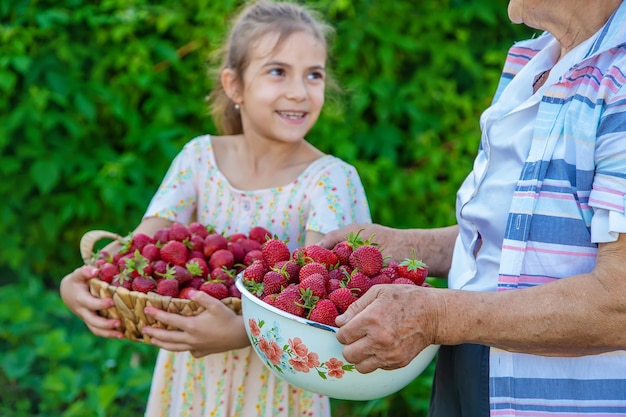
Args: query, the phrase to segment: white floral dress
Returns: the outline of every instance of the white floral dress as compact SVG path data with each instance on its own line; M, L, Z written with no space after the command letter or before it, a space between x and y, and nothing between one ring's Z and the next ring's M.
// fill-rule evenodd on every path
M146 212L145 217L159 216L185 224L197 218L201 223L213 225L224 234L246 233L255 225L263 226L281 238L287 239L291 250L303 245L307 230L325 233L350 223L371 221L368 205L360 178L354 167L333 156L326 155L311 163L297 179L283 187L246 191L233 188L219 170L215 160L210 136L201 136L189 142L174 160ZM293 387L271 373L259 359L252 349L248 348L212 355L197 359L186 352L176 353L159 350L146 412L147 417L167 416L172 417L229 417L330 416L329 398Z

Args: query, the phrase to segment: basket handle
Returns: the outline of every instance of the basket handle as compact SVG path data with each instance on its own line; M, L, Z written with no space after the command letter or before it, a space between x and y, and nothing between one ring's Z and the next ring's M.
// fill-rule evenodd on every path
M88 232L83 235L80 241L80 253L83 260L86 264L90 263L93 257L93 252L96 242L102 239L109 239L117 241L120 243L125 243L124 239L119 235L115 233L103 230L93 230Z

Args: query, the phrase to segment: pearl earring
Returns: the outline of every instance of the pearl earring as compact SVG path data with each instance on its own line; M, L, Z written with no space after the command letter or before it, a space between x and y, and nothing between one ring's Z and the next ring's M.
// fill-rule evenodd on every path
M239 104L236 104L235 102L234 106L235 110L239 110L240 108Z

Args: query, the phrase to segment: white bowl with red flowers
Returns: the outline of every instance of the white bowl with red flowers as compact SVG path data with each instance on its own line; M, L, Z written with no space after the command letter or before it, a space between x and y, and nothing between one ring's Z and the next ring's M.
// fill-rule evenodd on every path
M268 304L247 290L240 274L236 281L236 286L242 294L242 313L247 333L254 350L267 367L280 378L297 387L333 398L360 401L381 398L397 392L406 386L426 369L438 351L438 346L432 345L424 350L405 367L394 370L379 370L366 374L359 373L342 355L342 346L336 339L337 328L316 322L294 315Z

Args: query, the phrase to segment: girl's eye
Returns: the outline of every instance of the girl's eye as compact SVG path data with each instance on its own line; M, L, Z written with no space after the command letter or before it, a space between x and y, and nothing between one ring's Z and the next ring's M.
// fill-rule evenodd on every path
M310 79L323 80L324 78L324 74L321 72L317 72L317 71L309 74L308 77Z
M284 75L284 70L280 68L274 68L269 71L269 74L273 75L280 76Z

